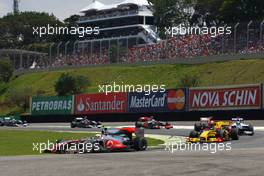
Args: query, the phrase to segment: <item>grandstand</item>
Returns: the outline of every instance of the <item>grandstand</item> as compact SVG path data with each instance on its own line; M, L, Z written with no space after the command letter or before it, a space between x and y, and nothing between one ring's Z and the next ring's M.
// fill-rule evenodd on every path
M138 39L143 43L155 43L160 40L157 34L155 33L154 20L153 14L151 10L151 7L147 0L125 0L120 3L107 5L95 0L91 4L79 11L84 14L78 22L78 26L96 26L100 27L100 34L97 39L102 39L123 37L134 36L138 36ZM86 39L93 39L94 36L86 36Z

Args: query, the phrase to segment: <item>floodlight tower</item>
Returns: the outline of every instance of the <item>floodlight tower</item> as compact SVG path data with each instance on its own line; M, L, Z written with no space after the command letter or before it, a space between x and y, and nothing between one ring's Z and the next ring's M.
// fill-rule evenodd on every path
M13 13L15 14L19 13L19 0L13 0Z

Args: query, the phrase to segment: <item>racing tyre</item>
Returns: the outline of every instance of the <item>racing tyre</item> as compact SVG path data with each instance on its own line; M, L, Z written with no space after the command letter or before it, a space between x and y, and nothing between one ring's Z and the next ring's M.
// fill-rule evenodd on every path
M216 137L225 138L225 132L227 131L223 130L216 130Z
M254 128L250 123L249 128L249 130L253 132L249 135L252 136L254 135Z
M199 136L198 132L196 131L191 131L189 137L192 138L198 138Z
M142 123L137 121L135 124L136 129L137 128L139 128L143 127Z
M134 139L134 146L133 146L136 151L143 151L147 149L147 140L145 138L141 138L137 137Z
M201 123L195 123L194 128L194 130L199 132L200 131L202 130L202 126Z
M71 128L75 128L76 126L73 124L71 124Z
M231 139L234 140L238 140L239 138L238 129L234 128L235 129L231 129L230 136Z

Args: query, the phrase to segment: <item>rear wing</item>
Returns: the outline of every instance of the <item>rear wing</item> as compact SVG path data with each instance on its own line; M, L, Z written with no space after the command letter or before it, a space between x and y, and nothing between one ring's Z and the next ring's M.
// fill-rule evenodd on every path
M213 119L213 117L202 117L201 116L200 121L209 121Z
M132 134L135 133L136 137L144 137L144 128L140 128L130 127L124 127L119 130L127 131L127 132Z
M221 121L216 121L215 124L216 122L216 127L219 128L221 128L223 126L228 126L232 125L232 121L228 120L225 120Z
M241 118L232 118L232 121L243 121L245 119Z

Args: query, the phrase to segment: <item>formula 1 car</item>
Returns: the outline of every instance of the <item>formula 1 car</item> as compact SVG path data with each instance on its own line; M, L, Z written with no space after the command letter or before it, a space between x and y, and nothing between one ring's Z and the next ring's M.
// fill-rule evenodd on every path
M0 126L4 126L4 121L1 117L0 120Z
M141 117L135 124L136 127L139 128L141 127L149 129L160 129L162 128L169 129L173 128L173 124L172 126L171 124L167 122L163 122L157 121L152 117Z
M27 127L28 125L29 124L25 121L20 120L10 117L4 117L6 118L1 118L0 121L0 126L16 127Z
M77 117L79 118L75 118L71 123L71 128L77 128L75 127L80 128L100 128L102 127L102 123L100 122L88 120L87 117Z
M232 126L233 128L237 128L238 130L239 135L249 135L253 136L254 134L254 128L251 124L247 124L245 123L243 118L232 118L232 122L233 122Z
M116 128L110 129L104 128L100 136L98 136L91 138L76 140L67 140L69 141L58 140L55 145L48 149L43 152L45 153L57 153L61 154L70 153L81 153L104 152L127 151L143 151L147 149L147 141L144 137L144 129L140 129L132 127L126 127L122 128ZM132 135L135 134L135 136Z
M195 142L193 143L199 142L203 143L204 142L222 142L232 140L238 140L239 138L238 129L233 127L232 126L232 121L211 121L211 117L210 119L202 119L201 127L198 132L197 125L195 125L195 130L191 131L188 139L187 142ZM205 121L206 120L210 120L210 123L206 124Z

